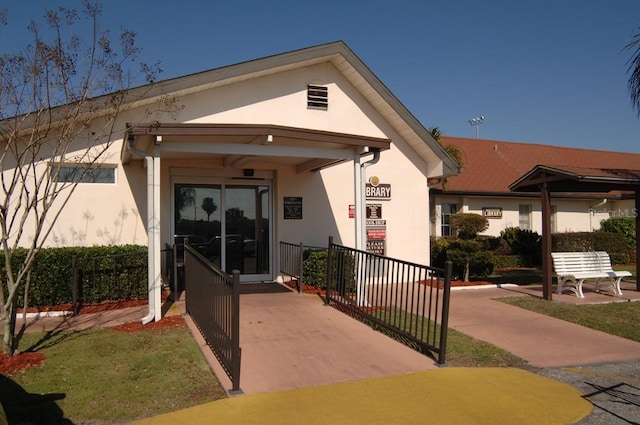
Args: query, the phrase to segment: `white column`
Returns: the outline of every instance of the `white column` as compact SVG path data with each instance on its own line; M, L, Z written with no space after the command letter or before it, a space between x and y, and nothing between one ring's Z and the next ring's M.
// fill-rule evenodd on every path
M160 210L161 206L160 199L160 149L157 145L154 149L153 162L154 162L153 179L153 232L154 258L153 265L154 273L153 290L155 321L160 321L162 312L161 303L161 291L162 287L161 276L161 257L160 217Z
M354 156L354 205L355 209L354 213L355 223L355 248L359 250L363 250L364 231L363 204L364 194L362 188L363 184L362 183L361 159L357 152Z
M142 323L146 324L155 319L154 298L153 288L155 277L155 271L154 264L155 256L154 254L156 250L154 244L155 243L153 235L154 231L154 215L153 211L154 205L153 181L154 175L153 171L154 167L153 160L150 156L146 156L145 160L147 184L147 215L146 219L148 243L148 274L147 278L148 292L148 315L141 319Z

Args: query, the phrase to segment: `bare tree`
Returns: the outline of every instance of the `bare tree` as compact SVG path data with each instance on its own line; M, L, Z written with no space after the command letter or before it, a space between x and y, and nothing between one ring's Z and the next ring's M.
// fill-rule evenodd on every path
M114 37L110 32L101 30L98 23L101 12L101 5L85 0L81 9L60 8L55 10L46 10L42 22L32 21L28 28L32 36L32 43L20 50L0 55L0 240L5 269L0 292L0 317L4 325L3 350L6 355L14 355L23 329L16 335L18 295L22 289L26 311L32 269L36 258L79 182L99 177L104 162L114 141L122 138L122 125L115 125L119 114L132 99L129 88L143 77L147 88L153 83L159 70L156 65L150 66L136 61L141 50L135 45L135 32L123 30ZM89 27L89 35L84 40L74 32ZM129 69L133 62L141 67L134 71ZM7 14L4 10L0 15L6 24ZM24 258L15 254L24 248Z

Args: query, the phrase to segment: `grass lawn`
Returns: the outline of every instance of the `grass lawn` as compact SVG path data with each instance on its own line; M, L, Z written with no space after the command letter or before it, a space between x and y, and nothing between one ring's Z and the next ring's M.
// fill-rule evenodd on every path
M1 375L0 398L5 406L18 410L13 413L31 415L38 414L69 418L75 421L97 421L123 422L169 412L226 397L187 327L176 328L126 332L111 330L65 331L57 333L42 333L26 334L21 343L20 350L40 352L46 355L45 361L39 366L7 376ZM24 392L31 394L45 394L46 403L36 403L39 397L25 397Z
M551 302L539 298L527 296L523 297L514 297L498 298L497 300L526 309L598 330L614 335L640 342L640 329L637 325L637 321L640 316L640 302L631 302L587 305L579 305Z

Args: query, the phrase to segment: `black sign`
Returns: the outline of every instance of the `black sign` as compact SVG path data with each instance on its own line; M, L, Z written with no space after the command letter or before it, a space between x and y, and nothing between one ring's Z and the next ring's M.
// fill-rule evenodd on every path
M284 197L284 219L302 219L302 197Z
M369 219L378 219L382 218L382 204L367 204L366 207L366 218Z

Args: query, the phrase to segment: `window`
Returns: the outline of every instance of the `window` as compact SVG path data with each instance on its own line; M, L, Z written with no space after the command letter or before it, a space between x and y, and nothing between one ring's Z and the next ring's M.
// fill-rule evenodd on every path
M328 110L328 89L326 86L312 85L308 85L307 102L308 108L317 109Z
M67 183L72 183L76 182L81 183L104 183L111 184L115 183L115 175L116 167L103 165L99 166L94 166L89 168L85 165L60 165L59 168L52 170L51 175L52 181Z
M532 206L529 204L520 204L519 207L519 228L526 230L531 230L531 216Z
M551 213L550 222L551 232L553 233L557 233L557 206L552 204L551 209Z
M451 221L451 215L457 212L457 204L443 204L441 210L441 236L452 236Z

